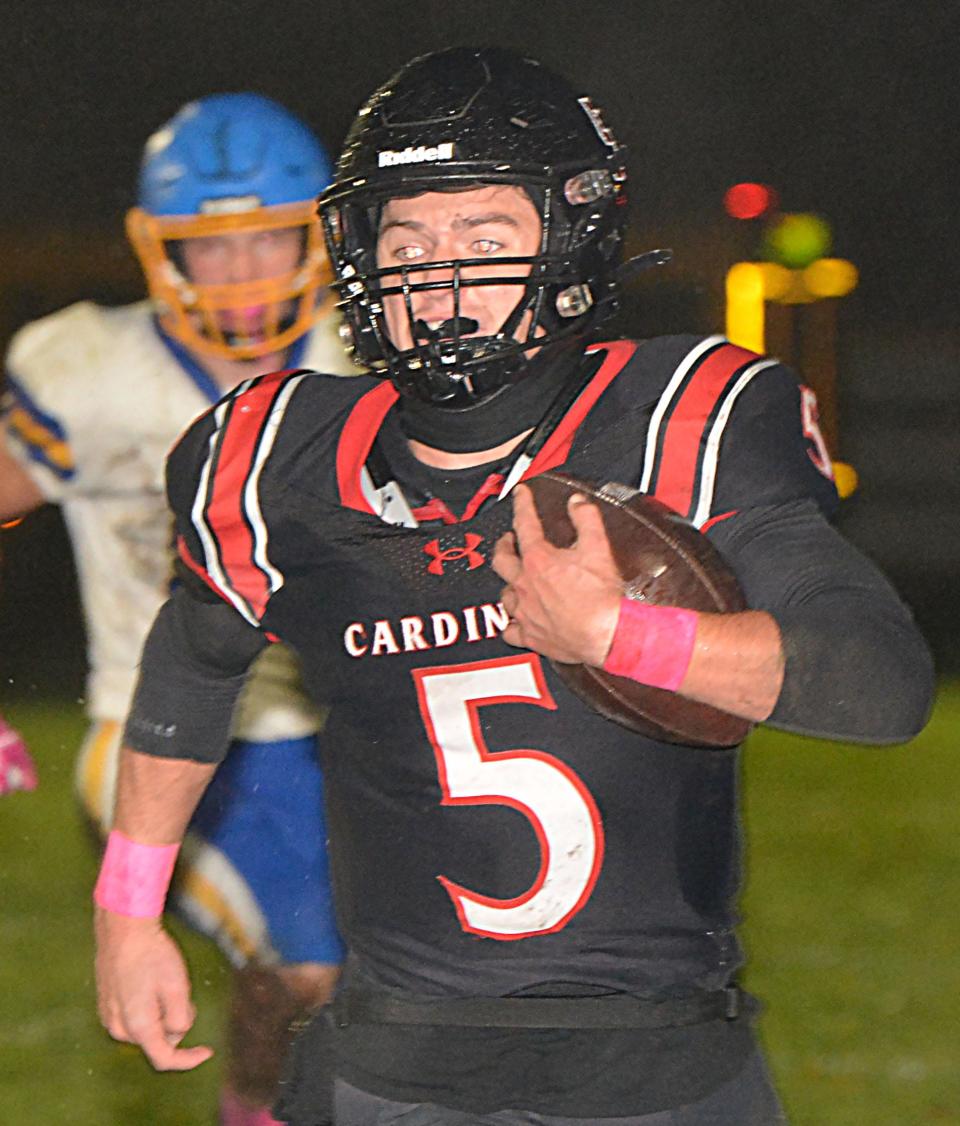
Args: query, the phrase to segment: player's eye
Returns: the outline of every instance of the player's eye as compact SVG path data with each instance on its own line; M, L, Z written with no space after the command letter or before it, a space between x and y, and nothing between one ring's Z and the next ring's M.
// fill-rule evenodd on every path
M222 256L226 253L227 247L226 240L218 236L203 236L190 240L190 248L193 253L207 259Z
M298 256L303 248L303 239L300 231L289 229L278 229L259 232L256 238L256 252L262 258L283 258L287 256Z
M410 244L402 246L395 249L390 252L392 257L398 261L405 262L416 260L424 255L424 249L419 246Z
M486 256L495 253L504 247L503 243L491 238L483 238L475 240L471 245L471 250L479 257Z

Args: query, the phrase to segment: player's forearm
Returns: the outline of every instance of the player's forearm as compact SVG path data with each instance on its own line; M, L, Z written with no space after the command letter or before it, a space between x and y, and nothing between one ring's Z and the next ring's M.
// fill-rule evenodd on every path
M103 1025L116 1040L139 1044L155 1068L185 1070L200 1064L212 1054L210 1047L179 1048L179 1043L194 1021L189 982L181 956L163 928L161 918L177 850L192 813L216 767L209 764L144 755L125 746L121 753L115 826L110 835L94 893L98 1008Z
M173 844L181 841L191 817L218 764L164 758L140 753L126 746L121 751L116 805L113 827L131 839L144 844Z
M779 630L773 618L765 612L748 611L729 615L701 613L697 615L695 638L689 664L678 689L679 694L754 721L765 720L775 708L782 687L785 663Z
M191 816L215 770L215 765L143 755L126 746L121 751L114 825L109 835L94 893L97 910L98 935L106 925L111 935L153 931L162 915L177 853Z
M21 466L3 447L5 436L0 427L0 522L16 519L35 509L44 503L45 499L39 488L30 476Z

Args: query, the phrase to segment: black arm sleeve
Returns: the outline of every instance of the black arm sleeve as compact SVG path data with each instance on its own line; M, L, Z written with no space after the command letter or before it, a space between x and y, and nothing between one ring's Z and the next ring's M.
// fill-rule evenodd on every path
M768 723L789 730L820 737L878 744L902 742L917 734L927 719L934 694L931 656L908 611L884 576L825 520L812 501L798 501L765 508L750 509L715 525L708 534L737 573L751 608L768 611L779 624L786 661L784 685Z
M160 610L144 645L137 688L125 732L125 742L136 750L151 755L213 763L222 760L228 749L233 711L252 661L269 642L262 632L245 621L231 606L218 599L205 598L186 584L178 588Z

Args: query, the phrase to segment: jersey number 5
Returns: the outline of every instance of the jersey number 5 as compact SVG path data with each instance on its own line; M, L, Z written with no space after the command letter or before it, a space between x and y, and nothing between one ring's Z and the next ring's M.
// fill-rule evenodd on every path
M601 818L591 794L572 770L550 754L528 748L493 753L485 746L479 719L480 707L512 703L557 708L545 683L540 659L530 653L517 657L413 671L420 709L436 757L444 805L503 805L516 810L528 819L540 845L540 870L530 889L514 899L496 899L470 890L440 874L438 878L452 899L464 931L502 940L512 940L559 931L583 907L596 883L603 857L604 839Z
M803 433L812 446L807 452L814 465L829 481L834 479L833 464L819 424L819 409L816 394L810 387L800 385Z

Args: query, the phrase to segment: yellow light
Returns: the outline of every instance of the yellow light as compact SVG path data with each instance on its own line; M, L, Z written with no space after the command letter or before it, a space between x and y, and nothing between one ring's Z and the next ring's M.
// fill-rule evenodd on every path
M729 269L726 278L726 336L732 343L757 352L764 352L764 309L765 289L764 272L761 264L749 262L738 262Z
M832 258L820 258L805 268L802 275L804 287L814 296L820 298L842 297L852 291L858 283L858 272L854 264L844 259Z
M850 464L838 461L832 463L835 484L840 497L844 499L853 494L858 487L859 479L856 470Z
M762 274L764 298L769 301L776 301L784 297L794 284L794 272L782 266L772 262L763 262L759 264Z

